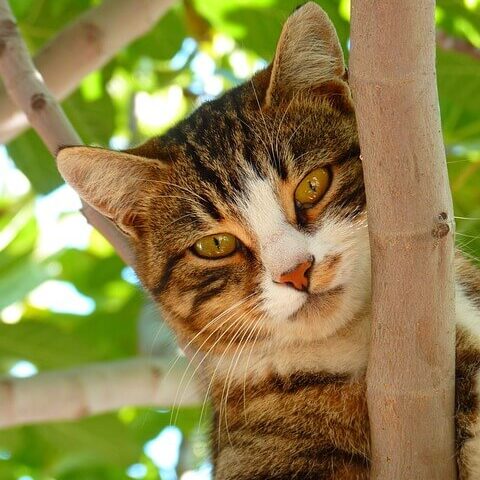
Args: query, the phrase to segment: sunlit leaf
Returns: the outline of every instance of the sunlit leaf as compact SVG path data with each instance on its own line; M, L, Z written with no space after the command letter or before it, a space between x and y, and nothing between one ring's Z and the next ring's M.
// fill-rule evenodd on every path
M28 130L7 145L8 152L18 168L24 173L31 183L34 190L38 193L47 194L62 184L63 180L58 172L53 158L44 145L36 133L32 130Z

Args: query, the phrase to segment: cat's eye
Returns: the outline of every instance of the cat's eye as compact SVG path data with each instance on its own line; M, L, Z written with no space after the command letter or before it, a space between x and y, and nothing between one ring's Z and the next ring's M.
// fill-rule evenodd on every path
M330 184L330 173L328 169L324 168L317 168L306 175L298 185L294 194L297 207L304 209L310 208L316 204L325 194Z
M216 259L225 257L233 253L237 248L237 240L235 236L227 233L222 233L205 236L193 244L193 249L196 254L201 257L211 259Z

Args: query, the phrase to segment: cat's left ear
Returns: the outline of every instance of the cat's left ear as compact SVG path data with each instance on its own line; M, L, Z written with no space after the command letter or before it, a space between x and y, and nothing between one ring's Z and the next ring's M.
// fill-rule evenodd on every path
M270 81L265 100L267 105L279 102L285 98L290 98L301 91L309 91L314 94L326 96L332 95L346 97L342 100L351 101L350 92L342 49L335 28L327 15L315 2L308 2L293 12L284 24L273 61Z
M168 166L161 161L134 154L93 147L76 146L61 149L57 155L57 166L64 179L75 189L82 199L105 216L109 218L125 233L131 237L136 238L140 237L148 215L147 207L149 201L158 189L165 177Z

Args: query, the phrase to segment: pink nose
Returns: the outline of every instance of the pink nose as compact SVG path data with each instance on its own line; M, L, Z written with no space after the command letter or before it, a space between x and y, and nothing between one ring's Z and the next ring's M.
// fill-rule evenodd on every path
M278 283L283 283L287 284L300 291L304 291L308 289L309 284L309 280L308 273L313 263L313 259L310 259L299 264L293 269L280 275Z

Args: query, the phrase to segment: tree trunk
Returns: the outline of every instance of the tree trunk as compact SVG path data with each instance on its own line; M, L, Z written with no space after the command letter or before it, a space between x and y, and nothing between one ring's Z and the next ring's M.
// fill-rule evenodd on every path
M356 108L364 168L372 259L373 320L371 349L367 378L367 395L371 427L372 453L372 478L386 480L455 479L454 448L454 276L453 265L454 243L454 223L441 130L435 71L434 0L383 0L352 0L350 77Z

